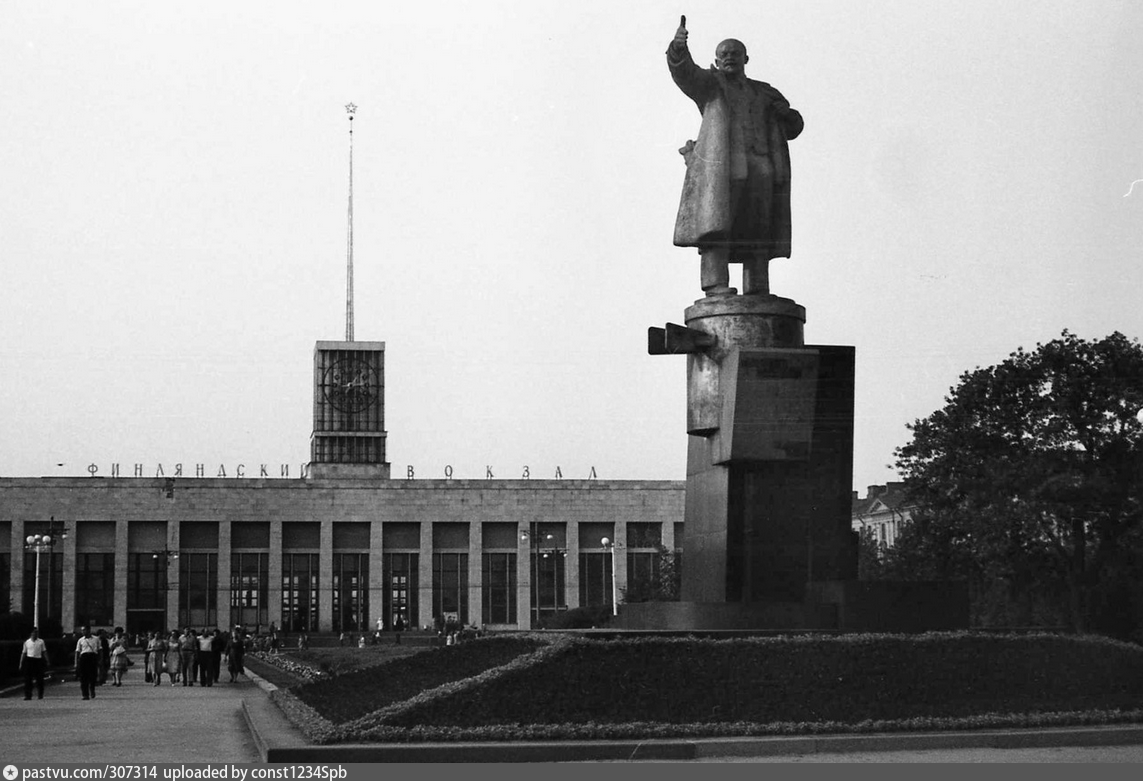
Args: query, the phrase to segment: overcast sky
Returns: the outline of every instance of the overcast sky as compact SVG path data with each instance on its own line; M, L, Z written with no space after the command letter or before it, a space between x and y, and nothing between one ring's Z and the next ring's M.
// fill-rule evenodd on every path
M683 479L685 468L685 358L646 355L646 327L677 321L700 294L697 253L670 243L684 169L678 148L698 132L699 112L671 81L663 54L685 12L695 61L706 65L722 38L739 37L749 48L748 76L773 83L805 117L805 132L793 142L793 258L772 262L772 290L807 307L807 343L855 345L857 353L855 488L894 479L892 450L908 440L906 424L937 409L960 374L1071 330L1083 337L1143 336L1143 180L1143 6L1134 0L897 2L506 2L417 4L339 3L332 12L313 3L26 3L3 0L0 38L0 476L85 475L88 467L175 465L298 464L309 460L314 342L344 338L348 127L344 104L354 102L356 338L387 344L386 428L393 475L470 477L552 476L627 479Z

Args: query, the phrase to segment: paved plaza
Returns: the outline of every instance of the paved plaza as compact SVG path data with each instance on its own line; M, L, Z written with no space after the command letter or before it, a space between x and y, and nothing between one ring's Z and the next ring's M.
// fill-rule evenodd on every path
M44 699L23 700L22 687L0 699L0 764L105 762L109 763L208 762L220 761L253 762L261 760L240 706L243 698L268 699L267 693L249 679L232 685L224 681L207 688L164 685L157 687L144 682L141 659L129 670L121 687L112 686L110 681L97 688L96 699L82 700L79 682L69 679L46 685Z

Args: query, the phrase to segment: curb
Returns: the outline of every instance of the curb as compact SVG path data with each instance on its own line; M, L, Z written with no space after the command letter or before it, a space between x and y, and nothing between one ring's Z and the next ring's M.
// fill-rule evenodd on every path
M962 732L904 733L878 733L862 735L838 735L764 738L720 738L695 741L696 757L737 756L766 756L808 754L937 750L982 748L1003 749L1058 747L1081 747L1143 744L1143 725L1108 725L1101 727L1071 727L1025 730L1001 730Z
M362 762L511 763L539 762L685 760L716 757L741 757L986 748L997 749L1143 745L1143 725L964 732L910 733L881 733L861 735L792 736L747 738L663 739L640 741L581 741L357 744L315 745L306 743L273 702L266 700L255 704L243 700L243 713L261 757L267 763L309 762L314 763Z

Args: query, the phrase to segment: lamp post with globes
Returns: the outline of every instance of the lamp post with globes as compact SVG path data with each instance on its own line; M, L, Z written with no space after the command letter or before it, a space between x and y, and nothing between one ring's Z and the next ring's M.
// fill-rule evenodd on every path
M169 591L169 570L172 561L179 559L179 552L165 548L156 550L152 554L152 558L157 561L163 559L165 563L163 569L163 578L162 589L165 600ZM169 625L171 616L167 615L169 608L169 603L164 608L165 623Z
M621 549L622 546L606 537L602 537L601 543L605 550L611 554L612 603L614 617L618 615L618 598L616 568L616 561L617 549Z
M566 558L567 552L556 545L556 535L550 533L540 534L537 523L531 522L529 530L521 531L521 539L529 542L532 554L532 607L535 617L533 626L538 627L541 623L539 574L540 576L540 560L561 555ZM553 559L553 591L558 592L559 584L559 563ZM558 610L559 604L559 598L558 593L553 598L553 607ZM550 547L542 548L544 542Z
M25 549L36 554L33 606L33 625L40 629L40 591L41 569L41 554L46 552L50 554L53 550L57 540L66 538L67 534L66 526L61 523L58 529L53 515L49 521L49 527L47 532L34 534L27 536L25 542Z

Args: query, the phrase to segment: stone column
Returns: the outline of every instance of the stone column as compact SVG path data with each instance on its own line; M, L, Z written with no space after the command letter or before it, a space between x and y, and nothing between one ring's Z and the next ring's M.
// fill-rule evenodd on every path
M11 610L16 611L23 611L24 586L25 528L24 521L16 519L11 522L11 567L10 578Z
M391 629L391 617L384 614L384 572L383 523L378 520L372 520L370 527L370 547L368 561L369 570L368 575L369 608L372 613L372 625L374 626L378 617L382 618L386 627Z
M565 567L566 603L569 610L580 608L580 590L579 551L580 547L578 521L569 521L566 525L566 552Z
M268 565L269 586L268 590L267 623L274 623L277 627L282 627L282 605L283 601L282 584L283 534L282 521L274 518L270 523Z
M418 626L423 627L433 625L433 576L432 565L433 543L433 531L432 522L424 521L420 523L420 552L418 558L418 572L416 589L418 589Z
M479 627L484 623L482 612L482 587L483 565L482 552L483 548L482 537L482 525L480 521L470 521L468 539L469 543L468 562L468 616L469 624L473 624Z
M232 521L222 519L219 523L218 535L217 560L218 592L217 597L217 623L219 627L225 630L233 627L234 623L231 606L232 598L231 545Z
M627 538L626 519L618 519L614 524L614 538L612 551L614 572L614 579L617 603L622 604L624 601L623 597L627 584Z
M532 608L533 591L531 574L532 574L531 552L533 543L531 529L529 524L523 524L518 528L517 537L517 621L519 629L531 629L533 613Z
M334 588L333 569L333 527L332 520L326 519L320 522L319 559L318 624L319 631L326 632L333 631L333 594Z
M127 601L129 558L129 532L128 521L119 520L115 522L115 556L114 589L113 626L127 627Z
M178 559L168 560L167 569L167 584L166 601L167 629L178 628L181 622L179 614L180 596L181 570ZM167 538L166 549L176 553L180 551L181 529L178 521L170 521L167 525Z
M62 541L63 564L62 579L62 600L61 623L62 630L66 632L75 625L76 581L78 522L73 522L68 534Z

